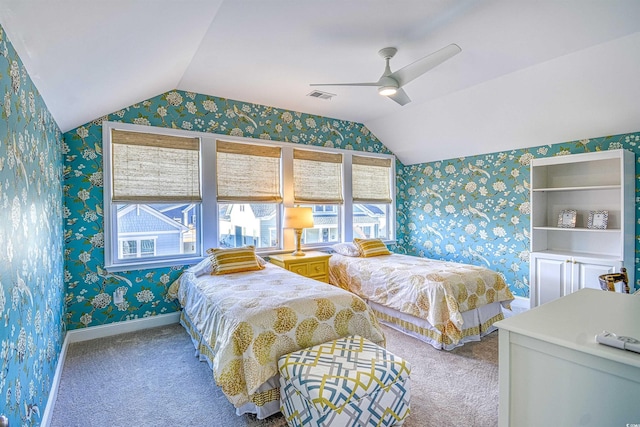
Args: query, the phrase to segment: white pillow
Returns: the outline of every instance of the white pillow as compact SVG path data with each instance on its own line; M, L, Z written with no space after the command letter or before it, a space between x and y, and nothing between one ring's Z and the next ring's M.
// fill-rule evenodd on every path
M213 268L212 263L210 257L206 257L201 261L197 264L189 267L186 271L192 273L197 277L208 274L209 276L211 273Z
M333 251L341 255L352 257L360 257L361 254L358 248L355 244L350 242L344 243L339 243L332 246Z

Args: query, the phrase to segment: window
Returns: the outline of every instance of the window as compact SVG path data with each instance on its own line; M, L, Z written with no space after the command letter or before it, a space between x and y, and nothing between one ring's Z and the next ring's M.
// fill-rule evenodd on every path
M112 271L192 264L202 259L207 248L253 245L263 253L293 249L293 234L281 227L284 206L312 206L315 227L303 230L302 245L324 247L340 241L350 241L355 237L377 237L389 240L394 238L395 211L394 206L394 161L392 156L245 138L110 122L103 123L104 158L105 266Z
M388 239L392 236L390 227L393 210L391 192L393 180L391 159L354 155L352 159L352 186L353 212L353 236L360 238L375 238Z
M276 146L244 144L218 140L216 144L216 182L217 188L219 245L223 247L237 247L252 245L258 248L277 248L280 240L268 231L277 227L278 215L282 199L281 190L281 148Z
M200 138L107 128L103 132L108 132L105 147L105 265L110 268L123 269L164 259L178 260L200 255L199 224L201 199L200 182Z
M339 205L343 204L343 158L342 154L301 149L293 149L293 159L294 203L303 206L312 207L314 227L303 230L301 241L303 245L340 242L341 234Z
M149 257L155 255L155 239L145 239L129 240L121 239L120 242L120 256L122 259L133 258Z
M121 243L121 257L124 258L134 258L138 256L137 253L137 241L133 240L122 240Z

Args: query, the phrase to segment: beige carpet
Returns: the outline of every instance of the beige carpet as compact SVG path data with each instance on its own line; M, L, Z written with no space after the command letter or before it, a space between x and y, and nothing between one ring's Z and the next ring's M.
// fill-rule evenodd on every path
M176 324L102 339L70 344L53 413L51 427L112 426L116 427L173 425L186 426L286 426L281 415L277 414L265 420L258 420L251 416L236 416L233 408L213 382L211 372L207 364L196 359L190 339L181 326ZM404 425L408 427L497 426L498 404L498 338L495 332L478 343L470 343L451 352L440 351L385 326L388 350L412 362L411 385L411 414Z

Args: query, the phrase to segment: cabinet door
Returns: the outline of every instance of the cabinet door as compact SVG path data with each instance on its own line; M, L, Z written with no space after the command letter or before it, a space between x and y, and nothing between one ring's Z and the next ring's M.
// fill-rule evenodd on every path
M582 260L576 257L574 267L574 279L571 292L574 292L580 289L587 288L601 289L599 282L599 276L603 274L610 274L619 271L620 263L591 260Z
M531 295L531 306L534 307L559 298L570 293L571 267L570 260L564 257L545 257L535 256L532 260L532 267L531 276L533 288Z

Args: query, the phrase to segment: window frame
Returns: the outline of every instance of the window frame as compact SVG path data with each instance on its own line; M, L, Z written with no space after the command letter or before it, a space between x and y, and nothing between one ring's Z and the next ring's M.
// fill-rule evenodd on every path
M391 159L389 183L392 201L388 218L389 235L384 240L386 244L394 243L396 236L396 158L393 154L374 153L270 140L158 127L127 123L104 121L103 126L103 162L104 184L103 208L104 216L104 250L105 268L109 271L124 271L195 264L204 258L206 248L219 247L219 229L218 206L216 191L216 140L257 145L276 145L281 147L281 187L283 199L276 213L276 230L279 242L278 247L256 248L259 254L267 256L272 254L289 252L295 250L294 230L282 229L282 217L285 206L293 206L293 149L338 153L342 154L342 182L344 204L337 205L338 229L341 243L353 241L353 202L352 197L351 160L353 155L364 157L379 157ZM188 254L164 257L127 259L125 263L117 258L119 245L117 233L113 232L117 218L116 203L111 201L111 133L113 129L186 137L200 137L200 179L202 202L195 204L200 214L197 223L197 243L195 254ZM335 243L334 242L303 245L308 249L327 249Z

